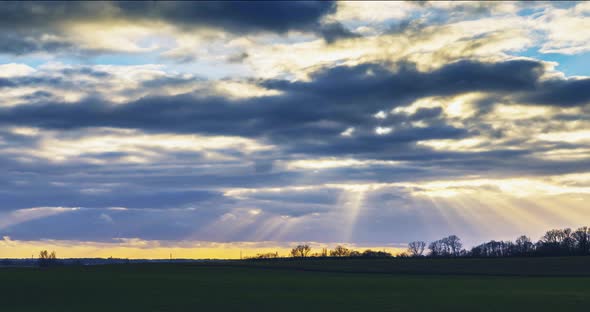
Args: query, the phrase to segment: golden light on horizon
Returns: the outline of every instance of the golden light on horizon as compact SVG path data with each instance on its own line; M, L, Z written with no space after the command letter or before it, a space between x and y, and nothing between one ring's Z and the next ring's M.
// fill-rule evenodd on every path
M369 249L389 252L393 254L398 254L405 251L405 247L357 245L342 243L305 243L299 242L285 243L263 242L240 242L226 243L179 241L148 241L136 239L127 239L116 242L93 242L54 240L28 241L13 240L9 237L4 237L0 242L0 258L25 258L36 257L41 250L55 251L59 258L106 258L110 257L124 259L170 259L170 255L174 259L236 259L254 257L259 254L270 253L278 253L280 257L290 257L290 249L299 244L309 244L312 248L312 252L321 252L322 248L332 248L338 245L344 245L356 250L363 251Z

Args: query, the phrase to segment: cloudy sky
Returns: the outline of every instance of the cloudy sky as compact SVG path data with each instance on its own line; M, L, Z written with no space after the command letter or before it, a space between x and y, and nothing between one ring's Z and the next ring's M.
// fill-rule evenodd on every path
M237 2L61 3L7 2L0 5L0 236L0 257L29 256L40 248L53 248L62 256L168 257L169 252L188 257L239 256L238 250L279 250L303 241L322 247L344 242L356 246L399 247L413 240L433 240L452 233L462 237L467 246L489 239L511 239L524 233L536 240L545 229L590 225L590 3L586 2L460 2L322 2Z

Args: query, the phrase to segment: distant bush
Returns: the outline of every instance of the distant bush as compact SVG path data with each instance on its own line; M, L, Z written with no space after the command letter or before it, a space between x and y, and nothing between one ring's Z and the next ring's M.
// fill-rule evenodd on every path
M361 255L362 257L371 258L381 258L392 257L392 254L384 251L375 251L368 249L369 250L365 250Z
M340 245L339 245L334 248L334 250L329 251L329 255L333 257L347 257L351 256L351 250L347 248Z
M291 250L291 256L297 258L303 258L308 257L311 252L311 247L308 245L299 245L297 246Z
M50 253L46 250L42 250L39 254L38 263L40 267L47 267L51 265L53 265L57 263L57 259L55 251L53 251Z
M260 253L250 259L274 259L279 258L279 256L278 252L273 252L275 253L269 252L271 253Z

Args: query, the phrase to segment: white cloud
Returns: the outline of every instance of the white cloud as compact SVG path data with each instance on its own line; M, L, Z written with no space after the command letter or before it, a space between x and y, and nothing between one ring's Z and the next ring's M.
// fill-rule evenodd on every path
M587 31L590 29L590 17L588 11L588 3L580 2L573 7L568 9L562 9L556 8L548 9L533 21L535 27L541 31L544 31L546 36L545 41L540 50L542 53L551 53L574 54L590 51L590 32Z
M106 128L100 128L87 131L80 131L76 137L73 132L66 134L56 131L45 131L39 134L39 144L33 148L5 148L3 153L17 155L21 158L26 156L31 157L37 157L57 162L69 161L74 159L87 161L93 163L111 163L116 160L103 160L99 154L113 152L127 154L117 161L136 163L148 162L165 157L167 153L180 152L198 152L213 160L233 159L232 157L222 154L224 150L230 149L239 150L245 153L251 153L273 149L271 145L262 144L252 139L228 136L208 136L173 134L148 134L135 130L130 130ZM36 132L27 132L27 133L35 136Z
M344 158L322 158L318 159L311 159L290 161L285 163L285 167L289 170L304 169L324 169L339 168L354 167L377 166L396 166L401 164L401 162L395 161L371 160L343 159Z
M339 135L346 137L351 137L353 134L355 130L355 128L354 127L350 127L348 128Z
M375 128L375 133L378 135L385 135L391 133L393 130L393 128L389 127L380 127L380 126Z
M6 64L0 64L0 78L20 77L29 75L35 72L35 69L25 64L12 63L8 63Z

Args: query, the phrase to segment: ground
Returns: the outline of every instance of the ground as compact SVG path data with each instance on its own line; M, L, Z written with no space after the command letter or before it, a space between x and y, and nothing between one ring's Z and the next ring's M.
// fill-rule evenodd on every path
M95 266L89 267L75 266L40 269L36 268L0 268L0 311L20 312L29 311L126 311L379 311L581 311L590 306L590 257L570 258L496 259L459 259L421 260L405 259L383 260L333 260L311 261L243 262L173 264L142 264Z

